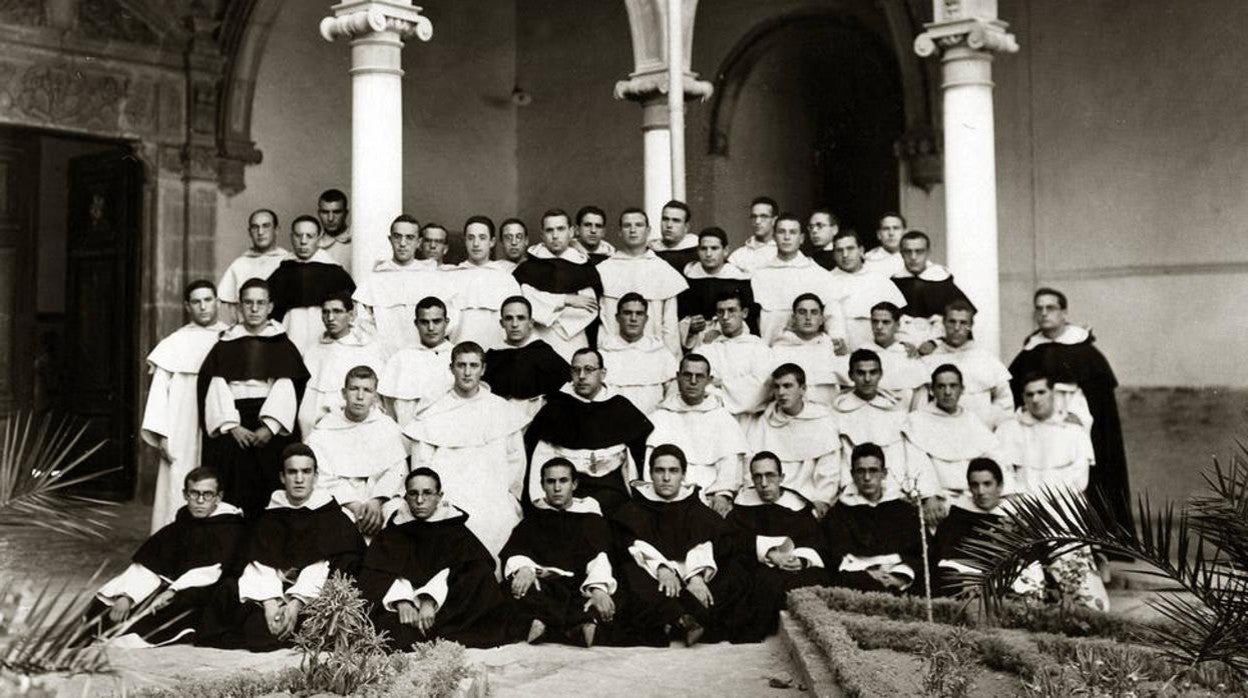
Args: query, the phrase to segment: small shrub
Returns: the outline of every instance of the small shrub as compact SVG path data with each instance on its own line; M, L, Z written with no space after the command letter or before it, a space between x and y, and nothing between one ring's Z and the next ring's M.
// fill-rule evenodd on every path
M294 639L294 644L303 654L301 665L304 688L312 692L323 691L351 695L364 687L377 684L390 676L392 668L385 651L385 636L377 631L368 617L367 604L350 578L336 571L326 582L318 596L310 602L304 610L305 617Z
M925 666L925 675L923 681L925 694L939 698L965 698L971 691L977 672L977 653L966 628L959 628L950 634L947 642L927 641L921 653Z
M452 694L458 687L460 681L469 675L463 646L453 642L437 640L433 642L416 644L410 654L396 657L401 666L386 687L363 692L367 698L439 698Z

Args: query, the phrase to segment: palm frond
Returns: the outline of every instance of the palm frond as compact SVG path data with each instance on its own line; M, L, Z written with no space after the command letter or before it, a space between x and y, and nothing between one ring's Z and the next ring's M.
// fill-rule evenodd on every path
M0 589L0 599L15 607L0 620L0 668L30 675L62 671L67 672L108 673L110 669L103 645L91 643L97 618L89 618L87 613L93 599L98 580L104 568L102 564L84 587L70 590L68 580L57 587L42 585L26 613L18 613L16 606L20 605L20 595L14 591L17 585L10 579Z
M50 415L38 419L31 413L19 413L0 420L3 426L0 436L0 526L32 526L76 537L102 537L107 531L114 503L72 493L69 488L97 479L117 469L78 474L75 470L103 446L103 441L86 448L79 445L87 427L86 423L71 417L55 419Z

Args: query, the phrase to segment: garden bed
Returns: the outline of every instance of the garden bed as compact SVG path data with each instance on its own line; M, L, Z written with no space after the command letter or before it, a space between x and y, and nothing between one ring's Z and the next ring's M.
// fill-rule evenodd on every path
M927 622L924 600L815 587L791 591L783 629L804 677L816 695L875 696L916 695L960 696L1030 695L1034 696L1097 695L1233 695L1236 681L1230 670L1212 665L1188 672L1140 640L1163 626L1144 625L1097 612L1006 604L991 624L978 614L974 605L950 599L933 600L933 622Z

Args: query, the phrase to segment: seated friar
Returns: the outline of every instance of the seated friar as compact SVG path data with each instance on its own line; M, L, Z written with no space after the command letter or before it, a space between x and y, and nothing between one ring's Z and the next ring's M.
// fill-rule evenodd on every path
M238 582L238 600L241 604L234 641L224 644L254 651L268 651L289 646L301 622L301 613L308 603L317 598L330 574L337 571L354 577L364 553L365 543L356 526L330 494L316 489L318 466L315 452L305 444L296 443L286 447L282 454L281 489L273 492L269 504L254 525L243 559L245 566Z
M544 496L515 528L499 556L503 566L502 592L510 597L514 621L527 630L527 640L531 643L547 638L591 646L598 640L609 639L617 611L614 597L618 589L609 557L611 550L611 531L595 499L574 497L578 482L578 472L571 462L562 458L552 458L541 466L540 475Z
M694 487L683 484L687 461L682 451L672 444L662 444L651 453L649 466L650 482L634 482L634 497L613 515L616 548L628 594L628 612L626 616L631 642L664 647L675 637L690 646L700 641L760 642L773 622L771 610L754 603L748 576L734 553L731 529L723 519L703 503Z
M779 456L762 450L753 456L748 468L752 486L741 491L727 519L741 537L739 545L742 558L749 559L755 585L761 593L760 600L770 602L777 612L784 606L787 591L801 587L827 585L826 546L813 505L796 491L782 487L783 473Z
M851 455L851 482L823 521L823 531L828 544L829 579L832 585L864 591L917 594L923 593L922 540L923 532L917 507L901 498L898 489L890 483L883 449L870 442L855 446Z
M342 389L345 376L350 369L361 365L368 366L379 373L385 365L382 348L372 335L355 326L355 303L347 293L330 296L321 305L322 321L327 329L319 340L304 351L304 362L310 376L298 409L298 421L300 432L306 438L323 415L343 406Z
M495 560L466 525L468 514L444 500L440 476L431 468L417 467L405 478L405 505L393 514L368 550L360 576L360 586L364 597L372 606L372 619L378 630L386 632L392 651L409 651L414 644L440 639L458 642L469 647L492 647L508 642L505 599L495 576Z
M360 365L349 369L341 389L344 406L322 417L306 440L306 444L316 453L318 464L317 490L332 496L355 523L367 540L380 531L385 521L384 506L403 493L403 479L407 472L407 455L401 432L394 420L381 412L378 406L377 375L369 366Z
M135 553L128 568L100 588L87 616L112 638L110 644L125 647L146 647L178 642L202 642L210 630L201 623L204 610L235 589L239 572L238 557L245 533L242 510L223 501L219 475L209 467L198 467L187 474L184 481L186 505L177 510L174 521L157 530ZM118 624L127 622L128 628L115 628Z

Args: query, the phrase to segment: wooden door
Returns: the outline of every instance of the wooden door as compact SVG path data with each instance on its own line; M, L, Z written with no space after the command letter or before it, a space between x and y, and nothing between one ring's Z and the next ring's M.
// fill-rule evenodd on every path
M38 169L37 139L25 137L18 130L0 129L0 416L19 410L32 410L35 367L35 287L34 204L37 195Z
M136 473L137 435L136 345L139 310L137 292L139 261L141 174L139 163L121 148L70 159L69 203L67 237L67 290L66 295L64 377L65 411L90 421L84 444L105 440L107 444L82 466L87 471L119 468L88 487L97 496L124 499L132 497Z

